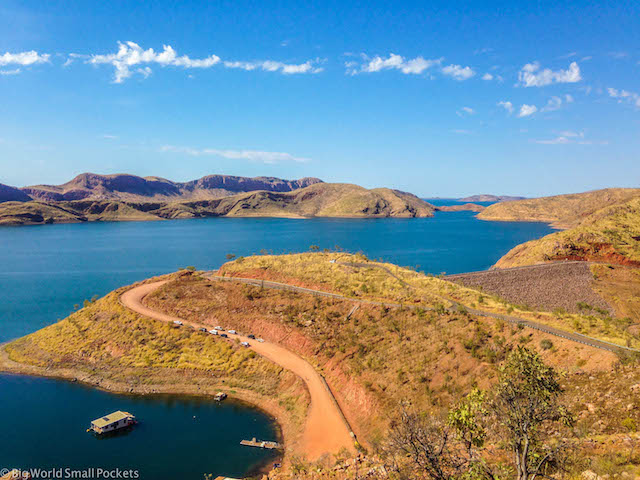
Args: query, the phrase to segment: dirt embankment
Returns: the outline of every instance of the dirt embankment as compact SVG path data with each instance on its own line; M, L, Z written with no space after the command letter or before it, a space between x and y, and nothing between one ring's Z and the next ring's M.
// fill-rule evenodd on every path
M562 262L509 269L499 269L465 274L451 275L447 279L471 288L479 288L488 293L497 295L511 302L550 311L558 308L562 308L569 312L579 313L578 303L581 302L613 313L613 308L599 295L593 290L594 280L589 263L569 262Z
M344 420L342 413L336 404L331 393L315 368L295 353L279 345L266 341L261 343L241 335L229 335L233 338L243 342L249 342L255 352L294 373L303 380L308 389L311 400L311 405L308 412L301 443L301 452L311 460L315 460L326 454L337 453L343 448L353 452L353 441L349 429ZM167 282L158 282L139 286L125 292L121 297L121 301L125 306L142 315L163 321L170 322L181 321L194 327L211 326L185 320L152 309L143 304L143 298Z

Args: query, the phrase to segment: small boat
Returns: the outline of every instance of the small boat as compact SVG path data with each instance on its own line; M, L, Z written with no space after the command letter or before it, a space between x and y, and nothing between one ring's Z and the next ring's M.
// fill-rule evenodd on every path
M224 392L218 392L214 397L215 401L221 402L227 398L227 394Z
M100 435L120 430L131 427L137 423L135 416L127 412L121 411L117 411L97 419L91 422L91 426L87 430L87 432L92 432Z

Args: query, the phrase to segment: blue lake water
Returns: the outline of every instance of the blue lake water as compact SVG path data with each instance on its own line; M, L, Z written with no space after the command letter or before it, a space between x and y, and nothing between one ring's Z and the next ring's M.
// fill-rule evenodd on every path
M148 277L191 265L204 270L220 267L228 253L247 256L264 250L275 253L307 251L310 245L364 253L369 257L418 268L431 273L456 273L488 268L515 245L551 233L551 227L540 223L487 222L477 220L472 212L438 213L432 219L314 219L308 220L219 218L157 222L94 223L0 228L0 342L23 336L68 315L83 300ZM243 476L261 458L232 442L223 442L225 455L209 455L215 448L215 431L227 437L234 414L251 416L253 432L269 434L270 420L254 410L239 407L229 411L207 401L196 402L203 421L197 424L184 420L196 415L194 403L177 397L161 398L143 398L109 394L62 382L0 375L0 390L4 405L0 412L0 468L9 465L66 465L72 461L84 465L100 465L111 454L149 472L142 478L202 478L201 472ZM151 420L127 436L97 442L83 434L86 423L97 416L118 409L148 413ZM154 419L164 419L172 434L180 438L180 447L173 456L171 448L154 456L149 445L163 441L162 428L156 429ZM180 468L180 475L161 473L174 465ZM139 449L142 454L122 457L119 452ZM446 200L431 200L435 204L454 204ZM183 453L191 458L188 463L177 457ZM9 430L13 446L9 449L6 436ZM46 445L46 458L36 445ZM208 427L202 432L196 430L205 423Z

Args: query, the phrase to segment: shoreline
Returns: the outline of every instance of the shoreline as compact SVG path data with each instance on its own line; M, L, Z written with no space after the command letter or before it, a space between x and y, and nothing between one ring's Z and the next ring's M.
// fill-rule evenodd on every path
M91 388L119 395L146 396L172 396L176 397L185 396L205 398L214 403L213 396L222 389L218 387L202 387L198 385L174 385L148 384L143 386L133 385L107 379L99 375L92 375L82 371L69 368L51 368L22 364L11 360L5 347L11 341L0 344L0 374L48 379L56 381L81 384L87 388ZM265 474L272 470L271 464L277 462L286 467L289 463L297 442L295 438L299 436L299 428L294 424L287 421L287 412L278 405L277 401L244 389L232 388L234 393L229 395L229 401L257 411L265 415L276 428L276 441L284 446L283 450L273 459L246 474Z

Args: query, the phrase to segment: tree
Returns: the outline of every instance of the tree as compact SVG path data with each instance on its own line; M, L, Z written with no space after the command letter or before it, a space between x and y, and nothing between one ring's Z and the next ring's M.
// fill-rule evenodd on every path
M234 254L229 253L227 254L226 255L226 259L230 261L231 260L232 260L237 256Z
M392 454L395 469L402 478L426 478L431 480L476 479L494 479L491 471L481 457L480 451L484 445L486 434L483 420L485 393L479 390L474 390L450 411L446 423L432 416L413 413L403 407L400 418L392 423L387 445L387 452Z
M559 400L562 390L557 372L551 367L546 365L538 354L523 347L518 347L509 357L500 371L499 383L494 390L495 394L489 406L490 412L495 419L502 436L513 456L516 468L518 480L533 480L537 478L547 477L561 467L562 454L565 446L560 444L553 447L548 443L542 441L542 427L552 422L561 422L568 426L572 424L573 418Z
M310 251L315 252L319 251L320 249L321 248L317 245L311 245L310 247Z

